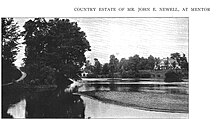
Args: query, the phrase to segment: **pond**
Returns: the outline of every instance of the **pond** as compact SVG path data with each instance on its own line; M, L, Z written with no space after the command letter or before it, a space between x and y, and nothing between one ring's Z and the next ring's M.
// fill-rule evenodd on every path
M160 112L148 111L131 108L129 108L112 104L104 103L97 100L95 100L85 96L81 96L81 97L85 104L85 118L91 117L92 118L147 118L162 118L160 117L172 119L180 118L188 118L188 114L178 113L172 113ZM13 106L8 109L8 113L12 115L13 115L14 118L25 118L25 112L26 100L21 100L21 101L15 104L15 106ZM133 113L128 113L128 112L132 112Z
M102 90L115 91L127 91L146 92L150 91L157 92L161 92L175 94L188 94L188 82L176 82L168 83L160 81L159 81L156 79L124 79L116 81L109 81L108 79L102 78L104 79L83 79L84 84L80 91L98 91Z
M61 99L54 98L53 92L47 91L45 92L35 92L29 93L25 92L17 93L16 97L13 95L8 96L4 101L5 102L10 103L7 109L7 113L11 115L15 118L36 117L36 118L45 117L76 117L89 118L87 117L96 118L123 118L127 117L134 118L161 118L159 117L168 118L188 118L188 113L176 113L158 112L141 110L129 107L127 107L111 104L105 103L100 101L84 95L74 94L63 95ZM149 79L145 80L143 79L138 81L136 80L132 80L114 81L110 81L106 79L96 79L98 80L90 79L83 79L83 86L78 91L98 91L102 90L115 91L146 91L144 92L151 91L161 91L165 93L180 94L188 95L188 83L184 82L180 83L167 83L150 81ZM14 101L9 102L5 101L12 98L12 96ZM133 113L127 113L131 111Z

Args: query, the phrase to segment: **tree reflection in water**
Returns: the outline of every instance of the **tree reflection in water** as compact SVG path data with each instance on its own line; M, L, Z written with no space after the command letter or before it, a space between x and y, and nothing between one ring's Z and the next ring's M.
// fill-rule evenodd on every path
M9 86L2 86L2 118L12 118L12 115L8 114L7 112L10 107L15 106L15 104L19 102L23 99L24 99L24 90L20 88L15 87L11 85L7 85Z
M70 93L59 95L61 96L54 95L49 91L45 92L35 93L33 95L29 96L28 97L26 100L27 104L26 105L26 117L29 118L38 118L42 117L47 118L47 117L52 118L58 117L67 118L83 118L85 117L84 113L85 109L85 106L83 101L80 95L74 95Z

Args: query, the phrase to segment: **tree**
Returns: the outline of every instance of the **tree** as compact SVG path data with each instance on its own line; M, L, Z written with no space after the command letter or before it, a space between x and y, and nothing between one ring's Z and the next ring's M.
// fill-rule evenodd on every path
M85 69L84 67L85 72L90 73L94 72L94 67L88 59L85 64Z
M169 67L169 58L167 57L164 63L166 67L167 70Z
M96 76L100 74L101 72L101 67L102 69L101 64L100 62L99 62L97 58L93 59L95 60L94 71L94 73Z
M132 56L134 57L129 57L129 66L132 71L133 73L134 71L134 75L137 76L138 74L138 65L140 61L140 59L139 55L135 54L137 55Z
M174 69L176 68L177 63L175 61L171 63Z
M124 59L126 58L121 58L121 59L118 65L118 69L120 72L121 73L127 70L128 70L128 60Z
M37 67L36 72L28 72L30 75L35 73L39 73L40 69L45 67L49 67L53 69L57 73L66 77L71 78L75 77L81 73L81 68L84 64L86 60L84 53L87 51L90 51L90 47L89 43L86 39L86 36L84 32L79 29L77 22L70 22L69 19L61 19L57 18L47 21L43 18L35 18L34 20L30 20L26 22L24 26L25 30L23 33L25 34L25 38L24 38L26 46L26 57L24 60L27 71L32 68L36 65Z
M155 59L151 54L148 58L148 69L153 70L155 65Z
M102 74L106 75L109 74L109 64L107 63L106 62L103 66L102 70Z
M180 54L176 52L177 53L172 53L171 56L171 58L176 60L178 63L179 65L180 63Z
M184 69L188 70L188 62L186 56L185 58L185 54L184 53L182 57L180 57L180 65L182 69Z
M20 39L21 35L19 29L18 31L19 27L16 22L15 24L13 18L2 18L2 58L3 64L7 64L9 66L14 66L13 62L15 61L15 58L17 54L18 50L18 43L19 45L18 40Z
M140 63L139 61L137 68L138 66L138 70L146 70L146 69L148 62L146 58L142 57L140 59Z
M18 50L18 41L21 37L18 24L14 22L13 18L3 18L1 19L2 23L2 38L1 36L2 44L2 68L5 70L2 70L3 78L3 83L8 82L9 82L14 79L14 80L18 78L19 78L20 74L21 75L19 71L18 71L13 63L16 59L15 58L17 54Z
M115 72L117 72L117 68L119 61L114 55L110 55L109 68L111 76L113 77Z
M160 68L160 63L161 61L159 57L157 59L155 56L155 64L158 68L159 71L161 67Z

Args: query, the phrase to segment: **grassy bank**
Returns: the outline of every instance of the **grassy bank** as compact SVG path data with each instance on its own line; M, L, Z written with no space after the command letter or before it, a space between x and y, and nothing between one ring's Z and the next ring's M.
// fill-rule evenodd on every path
M107 103L111 103L119 105L132 107L145 110L156 111L168 112L179 113L188 113L188 95L168 94L163 93L147 92L128 92L108 91L90 91L88 92L80 92L83 94L89 96Z

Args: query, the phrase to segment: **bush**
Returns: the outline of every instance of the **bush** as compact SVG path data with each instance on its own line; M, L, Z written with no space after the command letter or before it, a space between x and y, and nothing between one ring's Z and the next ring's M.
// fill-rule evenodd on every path
M146 73L142 74L140 72L139 77L140 78L151 78L151 74L150 73Z
M87 78L96 78L96 75L92 73L88 74L87 73Z
M180 79L183 77L181 75L173 71L168 71L170 72L165 73L165 80L163 81L168 82L181 82L184 80Z

